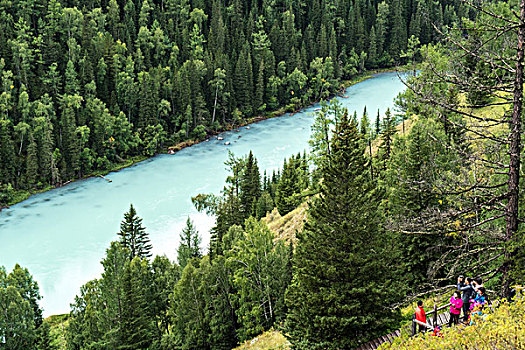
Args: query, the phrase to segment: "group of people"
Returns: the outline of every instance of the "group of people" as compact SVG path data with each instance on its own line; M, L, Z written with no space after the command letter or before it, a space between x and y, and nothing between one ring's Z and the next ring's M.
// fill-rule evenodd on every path
M488 298L486 294L486 290L482 282L481 278L475 278L459 276L457 283L457 289L450 298L450 313L449 326L455 325L459 324L462 311L463 313L463 317L462 319L465 324L473 324L474 321L471 319L471 315L482 315L482 311L484 307L488 302ZM414 318L422 323L426 324L426 315L423 307L423 303L421 300L417 302L417 306ZM419 331L421 332L425 330L425 326L419 324Z
M481 315L484 306L488 303L488 299L486 295L486 290L483 285L481 278L475 278L475 279L468 277L466 279L462 276L458 276L457 288L450 300L450 314L449 327L453 324L459 324L459 322L461 311L463 311L463 322L468 324L471 315ZM474 320L470 320L471 325Z

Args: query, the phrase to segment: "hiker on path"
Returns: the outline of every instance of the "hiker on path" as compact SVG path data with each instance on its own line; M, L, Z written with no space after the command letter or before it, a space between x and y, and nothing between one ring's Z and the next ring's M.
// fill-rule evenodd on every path
M472 286L473 279L469 277L466 278L466 284L463 280L463 276L458 276L458 282L457 287L460 292L462 292L463 310L463 321L468 322L469 315L470 311L470 305L469 303L470 299L475 297L475 292Z
M453 324L456 325L459 323L459 319L463 304L459 291L455 291L450 300L451 307L450 308L450 313L449 326L450 328Z
M417 307L415 313L415 319L419 321L426 324L427 323L426 319L426 315L424 310L423 307L423 303L420 299L417 303ZM420 324L419 325L419 332L424 332L426 329L426 327Z

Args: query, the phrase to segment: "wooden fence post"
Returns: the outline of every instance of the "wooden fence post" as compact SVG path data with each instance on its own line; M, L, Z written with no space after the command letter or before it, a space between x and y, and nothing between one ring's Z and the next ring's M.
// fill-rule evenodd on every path
M436 326L437 328L437 322L438 318L437 311L437 307L436 303L434 303L434 307L433 322L432 326L435 328Z
M415 317L415 313L414 312L412 320L411 329L412 337L414 337L416 333L416 323L414 321Z

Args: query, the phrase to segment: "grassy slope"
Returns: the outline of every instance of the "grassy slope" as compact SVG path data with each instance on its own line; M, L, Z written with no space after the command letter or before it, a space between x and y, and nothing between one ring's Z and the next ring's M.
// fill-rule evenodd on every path
M284 336L278 331L274 330L270 330L255 338L249 341L248 341L233 350L290 350L290 345Z
M304 221L306 218L306 213L308 205L305 201L300 206L284 216L284 217L280 215L276 208L263 219L266 223L271 231L275 234L275 239L282 239L288 242L292 241L295 242L295 234L303 229Z

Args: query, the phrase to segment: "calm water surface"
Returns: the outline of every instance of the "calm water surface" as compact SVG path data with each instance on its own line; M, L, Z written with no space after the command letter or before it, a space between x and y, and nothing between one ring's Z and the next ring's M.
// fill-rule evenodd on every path
M257 158L261 169L271 171L280 167L284 158L307 149L315 105L299 113L263 121L246 128L221 134L224 140L220 141L215 138L183 150L174 155L160 155L126 169L108 174L111 184L100 178L90 178L35 196L0 213L0 264L11 270L15 263L27 267L39 283L45 315L69 312L69 305L79 291L80 286L89 280L98 277L102 271L101 260L110 241L114 240L124 213L132 202L150 235L154 249L154 254L164 254L175 260L179 234L188 215L193 219L202 236L202 246L207 248L209 241L209 231L215 220L196 211L191 202L191 197L199 193L218 193L222 188L227 174L224 164L229 149L239 157L252 150ZM393 108L393 98L405 88L394 73L381 73L370 79L348 88L341 102L352 113L356 109L360 118L365 104L373 122L378 109L382 115L387 107ZM227 141L231 142L230 147L223 144Z

